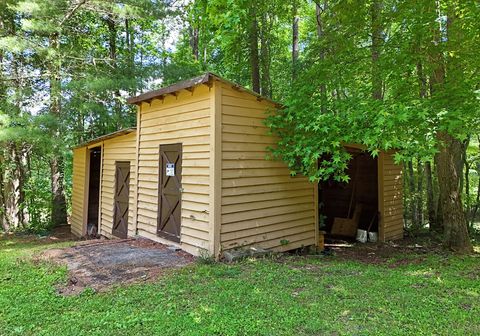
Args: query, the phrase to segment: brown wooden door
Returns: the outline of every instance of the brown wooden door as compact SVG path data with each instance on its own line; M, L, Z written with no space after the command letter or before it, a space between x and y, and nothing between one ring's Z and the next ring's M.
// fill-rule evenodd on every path
M130 162L116 162L115 184L114 207L114 220L112 234L120 238L127 238L128 228L129 197L130 169Z
M171 144L169 145L160 145L159 180L159 206L157 234L163 237L176 242L180 242L181 216L181 183L182 161L182 144Z

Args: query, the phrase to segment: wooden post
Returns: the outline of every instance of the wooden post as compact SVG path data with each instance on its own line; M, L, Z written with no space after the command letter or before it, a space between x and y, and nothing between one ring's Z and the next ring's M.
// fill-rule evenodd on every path
M219 259L220 255L220 240L221 218L221 203L222 163L222 90L221 83L216 81L212 87L210 110L210 126L211 130L210 151L210 210L209 245L209 252L215 259Z

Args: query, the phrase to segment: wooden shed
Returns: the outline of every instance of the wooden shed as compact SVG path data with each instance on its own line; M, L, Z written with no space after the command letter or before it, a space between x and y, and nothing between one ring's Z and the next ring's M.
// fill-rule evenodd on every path
M127 101L138 106L136 131L130 130L98 139L75 149L72 231L78 235L86 234L89 175L87 162L93 148L102 146L102 168L100 174L100 233L110 237L115 223L115 187L118 183L115 171L121 162L130 162L128 236L139 236L178 246L193 255L208 254L217 257L225 250L253 246L280 251L318 244L319 236L319 185L309 182L306 177L292 177L284 162L266 160L269 146L274 146L277 139L268 134L264 121L268 113L276 110L277 104L218 76L208 73L199 77L131 98ZM378 225L381 240L402 237L403 222L398 215L402 213L401 168L393 163L389 153L381 153L376 161L378 172L375 187L378 193L377 199L379 215ZM129 149L122 152L115 150L123 146Z
M88 234L97 233L109 238L117 237L122 238L135 235L134 216L134 204L136 185L135 181L136 171L136 128L120 131L100 137L74 148L73 153L73 174L71 230L76 236L84 236Z

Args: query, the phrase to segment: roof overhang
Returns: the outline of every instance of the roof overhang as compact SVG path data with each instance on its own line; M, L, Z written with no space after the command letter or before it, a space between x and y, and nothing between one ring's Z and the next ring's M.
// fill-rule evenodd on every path
M260 101L265 100L277 106L281 106L280 104L251 90L223 78L210 72L208 72L200 76L180 82L174 84L157 90L152 91L127 99L127 103L139 105L143 102L150 103L155 99L159 99L163 100L167 95L176 95L179 91L184 90L193 91L196 86L203 85L212 86L214 81L222 82L239 91L245 92L256 97Z
M83 147L89 147L97 143L103 142L103 141L117 137L129 134L135 132L136 132L136 128L126 128L128 129L124 129L111 133L95 138L87 142L78 145L72 148L75 149Z

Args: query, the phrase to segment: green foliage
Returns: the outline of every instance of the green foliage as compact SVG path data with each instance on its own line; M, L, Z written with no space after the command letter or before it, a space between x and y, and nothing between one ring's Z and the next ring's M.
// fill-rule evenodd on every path
M164 275L153 283L117 287L104 293L88 290L78 296L64 297L56 294L55 285L66 281L66 268L45 263L33 264L29 260L31 253L50 247L61 247L61 244L49 245L40 241L25 242L19 239L1 239L0 246L0 322L3 335L119 335L144 335L151 334L174 335L315 335L323 334L362 335L415 335L426 334L451 335L455 325L454 333L471 335L478 334L480 306L479 302L478 261L476 256L432 255L393 256L384 264L367 264L363 262L343 260L335 256L327 259L318 258L290 257L279 259L246 260L232 264L195 265Z
M478 37L479 25L475 21L480 11L473 1L466 1L453 8L455 1L442 2L441 15L457 15L457 25L451 25L448 37L436 44L432 43L432 33L445 17L437 18L437 14L426 1L399 4L395 1L383 1L381 13L382 43L379 48L380 57L377 63L372 63L372 54L370 3L350 3L343 1L328 1L321 17L323 32L322 38L309 37L302 61L302 71L285 101L285 108L278 114L269 118L268 125L274 134L281 137L278 147L273 149L274 156L287 162L292 170L308 175L313 181L333 177L338 180L346 180L345 171L349 156L341 145L347 143L363 144L374 157L380 150L401 149L395 156L398 161L414 157L432 157L440 145L435 138L437 131L446 131L455 137L462 139L476 131L480 122L477 85L479 80L478 67L478 57L474 57L472 41ZM438 53L445 65L448 78L443 86L435 84L431 74L438 65L431 58ZM372 98L372 83L376 80L382 82L382 100ZM314 32L314 25L308 28ZM316 166L320 157L320 167Z

